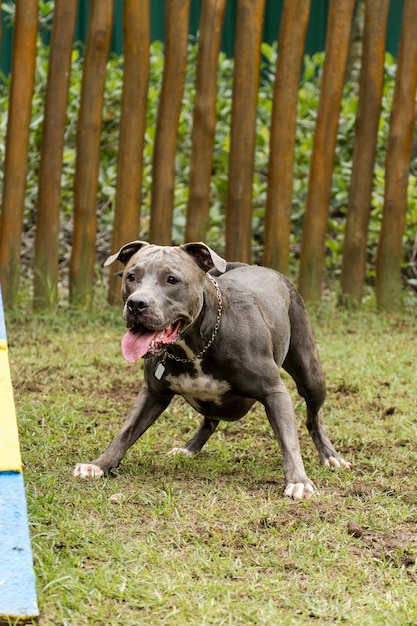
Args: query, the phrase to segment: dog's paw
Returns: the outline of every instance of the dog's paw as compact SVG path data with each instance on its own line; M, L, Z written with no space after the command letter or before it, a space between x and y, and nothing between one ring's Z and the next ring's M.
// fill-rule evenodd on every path
M167 456L183 455L186 456L191 457L195 455L195 453L191 452L191 451L184 447L173 447L167 454Z
M343 468L344 469L350 469L353 465L349 462L340 457L337 458L333 456L329 456L324 462L324 465L329 467L333 467L337 469Z
M286 485L284 492L284 495L291 498L296 501L311 497L317 491L315 487L312 483L301 483L303 482L291 483L291 482Z
M99 466L92 464L87 464L77 463L73 473L74 477L78 478L85 479L91 478L96 479L102 478L104 476L104 472Z

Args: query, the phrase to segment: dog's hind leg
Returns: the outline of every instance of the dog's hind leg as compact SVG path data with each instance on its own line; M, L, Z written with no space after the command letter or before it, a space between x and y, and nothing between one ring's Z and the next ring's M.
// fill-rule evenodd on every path
M312 326L300 296L295 291L292 295L292 302L289 313L291 322L291 336L288 354L283 364L283 368L291 375L295 382L299 393L305 400L307 408L307 427L321 458L323 464L338 467L350 468L350 464L339 455L332 444L321 421L321 409L326 396L326 386L321 363L316 344Z
M337 452L331 442L321 421L321 408L324 402L326 393L325 383L321 368L320 362L317 354L312 356L307 362L299 361L295 364L291 360L284 362L284 368L293 378L296 383L297 389L300 395L305 399L307 410L307 416L306 425L311 436L318 451L323 464L338 467L350 468L350 463L344 460Z
M200 452L202 448L214 432L219 424L219 420L212 419L207 417L204 417L199 429L192 439L187 442L183 447L174 447L167 455L184 454L190 456L194 455Z

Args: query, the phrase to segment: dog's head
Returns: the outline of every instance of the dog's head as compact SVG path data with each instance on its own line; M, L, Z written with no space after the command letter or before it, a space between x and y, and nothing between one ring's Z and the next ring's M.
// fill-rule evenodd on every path
M117 260L126 266L122 273L122 293L124 304L124 318L129 329L122 343L124 357L133 362L143 356L156 354L164 350L164 346L175 342L186 329L190 327L202 309L206 282L205 273L211 269L216 269L220 274L226 270L226 261L204 243L188 243L181 246L156 246L143 241L135 241L124 245L116 254L109 256L103 265L107 266Z

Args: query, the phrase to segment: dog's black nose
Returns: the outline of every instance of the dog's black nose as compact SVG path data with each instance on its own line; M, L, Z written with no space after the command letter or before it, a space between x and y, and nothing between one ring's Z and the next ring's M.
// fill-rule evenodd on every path
M137 315L144 312L149 306L149 301L145 298L139 297L137 298L130 298L127 302L127 307L128 311L134 315Z

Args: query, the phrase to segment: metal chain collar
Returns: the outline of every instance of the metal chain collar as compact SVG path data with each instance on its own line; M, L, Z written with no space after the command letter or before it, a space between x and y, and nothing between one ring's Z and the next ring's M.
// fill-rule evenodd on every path
M217 316L215 325L210 339L208 342L198 354L192 358L181 358L174 355L166 351L164 356L181 363L190 363L195 361L201 358L213 343L217 335L219 329L222 313L223 304L222 301L222 296L217 282L212 275L207 273L206 275L212 282L215 288L217 296L218 302Z

